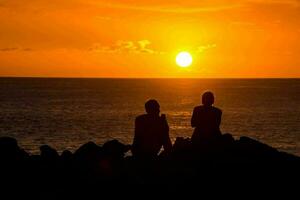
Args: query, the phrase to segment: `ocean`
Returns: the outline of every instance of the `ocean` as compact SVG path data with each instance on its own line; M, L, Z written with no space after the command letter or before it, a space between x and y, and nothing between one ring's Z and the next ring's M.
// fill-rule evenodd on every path
M66 149L73 151L86 142L91 141L101 144L111 139L115 139L128 144L132 143L135 117L144 113L144 103L149 99L155 99L159 101L162 113L166 114L170 129L170 136L173 142L178 137L191 137L193 130L190 125L190 121L193 108L201 103L201 94L209 89L216 95L215 106L223 110L221 129L223 133L231 133L234 137L247 136L259 140L280 150L295 154L300 156L300 79L99 79L32 78L0 78L0 136L11 136L17 139L21 147L33 154L39 153L39 145L47 144L55 148L60 152Z

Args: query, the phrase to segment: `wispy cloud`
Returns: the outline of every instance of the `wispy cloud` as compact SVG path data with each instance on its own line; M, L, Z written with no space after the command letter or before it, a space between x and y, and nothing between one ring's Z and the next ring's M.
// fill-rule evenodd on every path
M159 1L156 3L149 3L151 2L145 3L136 4L130 3L125 3L118 1L113 2L111 1L109 2L97 1L93 3L99 7L103 7L116 9L120 9L136 11L156 12L167 13L188 13L209 12L213 12L217 11L228 10L240 7L243 6L241 5L243 4L234 2L235 3L227 3L221 2L217 4L216 3L208 4L204 5L203 2L195 3L194 1L192 5L188 3L182 2L178 2L174 3L173 1L169 1L163 2Z
M258 29L258 25L256 23L248 21L232 21L228 23L228 25L227 29L230 30L234 30L242 28L245 29L251 30Z
M270 4L268 5L272 4L274 5L277 4L283 4L290 5L298 7L300 6L300 1L298 0L247 0L244 2L248 3L252 3L265 4Z
M96 6L117 9L121 9L135 11L157 12L166 13L176 13L189 14L207 12L214 12L223 11L241 8L247 7L252 4L263 5L288 5L294 7L300 7L300 0L248 0L232 1L229 3L225 1L219 0L212 0L206 2L200 1L196 1L191 3L189 2L183 2L175 1L177 2L169 1L163 1L163 4L161 1L144 3L137 4L129 3L124 3L121 1L108 1L110 2L97 1L91 2Z
M230 1L221 0L199 1L196 0L192 1L180 1L168 0L160 1L156 0L146 1L140 1L132 2L134 1L116 0L51 0L53 1L45 0L36 0L32 1L24 0L16 0L2 1L0 0L0 7L21 8L43 8L59 10L60 9L87 9L104 8L121 9L135 11L159 12L166 13L187 13L210 12L214 12L234 9L246 6L250 4L286 4L294 6L300 6L300 0L244 0L236 1L238 0Z
M0 48L0 51L4 52L15 51L32 51L34 50L30 48L26 48L14 47L3 47L5 48Z
M216 44L210 44L206 45L202 45L197 47L196 48L195 52L197 53L201 53L207 50L214 48L218 47L217 46Z
M33 49L31 48L24 48L21 50L26 51L33 51Z
M102 20L107 21L112 20L112 17L104 16L96 16L95 19L98 20Z
M114 44L107 46L102 45L98 43L94 44L93 45L89 50L90 51L108 53L144 53L155 54L159 54L163 53L163 52L152 49L148 47L151 43L149 40L129 41L119 40L114 43Z
M1 48L0 51L15 51L19 49L14 47L13 48L9 47L8 47L4 48Z

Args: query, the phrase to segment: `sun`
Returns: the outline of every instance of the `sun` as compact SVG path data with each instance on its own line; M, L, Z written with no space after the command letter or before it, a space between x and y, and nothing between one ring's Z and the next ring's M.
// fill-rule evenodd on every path
M193 59L190 53L185 51L178 53L176 57L176 62L178 66L183 67L187 67L191 65L193 60Z

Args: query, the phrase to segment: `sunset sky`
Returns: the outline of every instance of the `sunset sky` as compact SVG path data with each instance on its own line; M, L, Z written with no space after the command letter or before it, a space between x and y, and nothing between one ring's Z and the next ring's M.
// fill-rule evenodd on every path
M280 77L300 77L300 0L242 0L238 1L206 0L106 0L0 0L0 76L78 77L190 77L197 78ZM175 62L176 54L181 51L189 51L193 57L193 63L190 67L184 68L178 67Z

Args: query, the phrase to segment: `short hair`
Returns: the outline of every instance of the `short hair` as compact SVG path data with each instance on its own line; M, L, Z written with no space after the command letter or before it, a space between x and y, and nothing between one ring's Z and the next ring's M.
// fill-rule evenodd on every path
M152 99L148 100L145 104L145 108L147 113L153 113L151 112L156 111L158 110L160 106L158 102L159 101L153 100L155 99Z
M205 105L212 106L210 105L214 104L214 94L212 92L208 91L204 93L203 93L202 97L202 101L203 105Z

